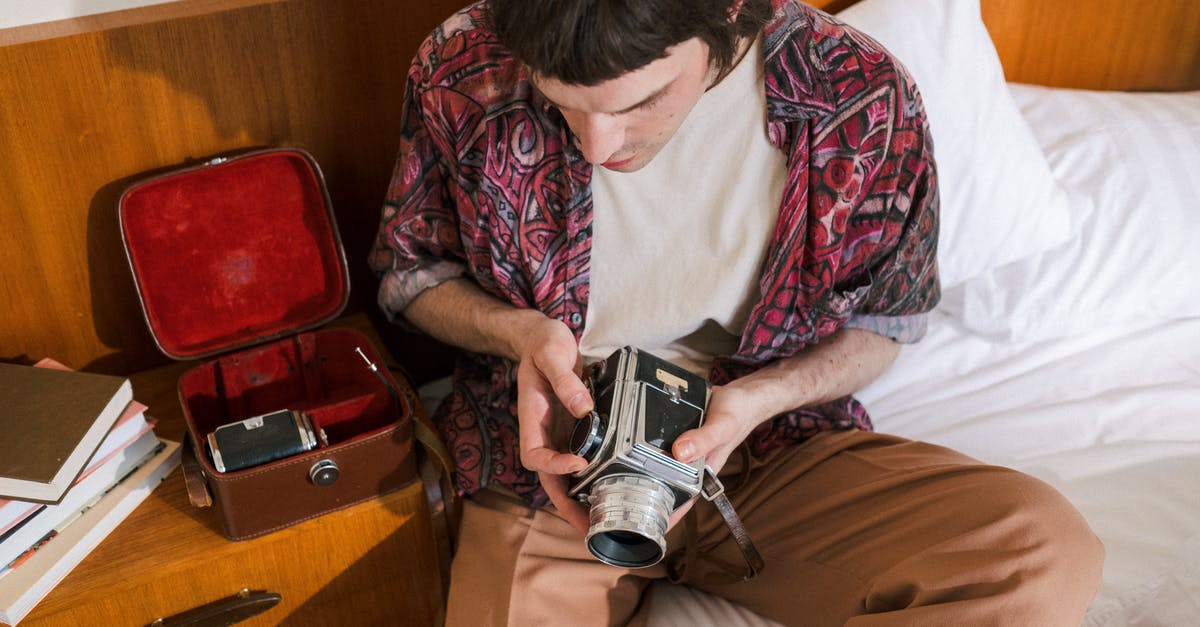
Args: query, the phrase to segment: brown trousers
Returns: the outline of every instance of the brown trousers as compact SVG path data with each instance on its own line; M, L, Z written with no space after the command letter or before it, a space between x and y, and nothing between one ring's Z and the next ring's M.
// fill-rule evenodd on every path
M734 602L787 625L957 625L1078 626L1088 603L1099 588L1104 549L1081 516L1064 497L1043 482L1010 469L986 465L946 448L885 435L855 431L820 435L807 442L752 460L734 453L721 476L732 501L766 562L763 572L749 582L733 581L745 568L744 559L714 505L700 501L693 509L692 534L686 519L668 533L668 556L654 567L632 570L605 565L589 555L582 536L552 510L530 510L509 494L487 489L465 501L459 549L453 563L447 622L450 627L493 625L619 625L644 623L647 611L642 595L650 580L668 578Z

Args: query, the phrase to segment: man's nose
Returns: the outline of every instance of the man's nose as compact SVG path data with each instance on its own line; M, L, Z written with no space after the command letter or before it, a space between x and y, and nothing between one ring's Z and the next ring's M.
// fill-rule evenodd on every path
M624 140L624 130L620 122L610 115L590 113L576 114L575 120L569 120L571 126L578 139L580 148L586 160L593 164L602 164L611 160L622 147Z

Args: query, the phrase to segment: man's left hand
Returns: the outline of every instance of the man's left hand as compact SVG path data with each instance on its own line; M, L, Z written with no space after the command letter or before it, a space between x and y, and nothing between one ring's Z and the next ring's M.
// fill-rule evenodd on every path
M734 449L746 439L750 432L769 416L760 416L754 399L749 392L738 386L714 386L707 410L704 423L700 428L687 431L676 439L672 451L676 459L689 463L702 456L714 472L719 472Z

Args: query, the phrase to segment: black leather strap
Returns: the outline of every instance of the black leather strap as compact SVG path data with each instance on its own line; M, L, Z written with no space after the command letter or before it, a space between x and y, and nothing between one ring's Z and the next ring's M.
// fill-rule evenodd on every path
M709 467L706 466L703 475L702 496L714 504L728 525L734 538L742 552L749 570L742 580L749 580L755 577L764 567L765 563L750 537L748 532L724 492L724 487Z

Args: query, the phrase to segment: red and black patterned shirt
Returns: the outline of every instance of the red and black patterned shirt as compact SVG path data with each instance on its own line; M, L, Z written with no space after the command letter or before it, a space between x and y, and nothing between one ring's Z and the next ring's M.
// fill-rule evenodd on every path
M774 0L775 16L762 33L768 139L787 156L787 182L759 286L760 300L753 306L736 353L714 360L710 382L720 385L804 349L846 325L889 324L901 329L920 321L939 299L936 263L938 196L931 141L921 100L911 77L878 43L824 13L794 0ZM591 165L586 162L562 116L531 85L524 68L484 25L485 6L477 4L452 16L422 43L408 76L400 151L370 263L381 278L379 304L394 319L422 290L454 277L467 275L493 296L519 307L535 308L564 322L579 338L588 304L592 217ZM510 486L538 507L547 502L535 474L520 465L516 412L515 364L499 357L467 353L457 364L452 391L434 417L457 463L456 486L466 494L493 483ZM832 402L779 415L753 431L748 440L755 453L802 441L821 431L872 428L866 410L849 395Z

